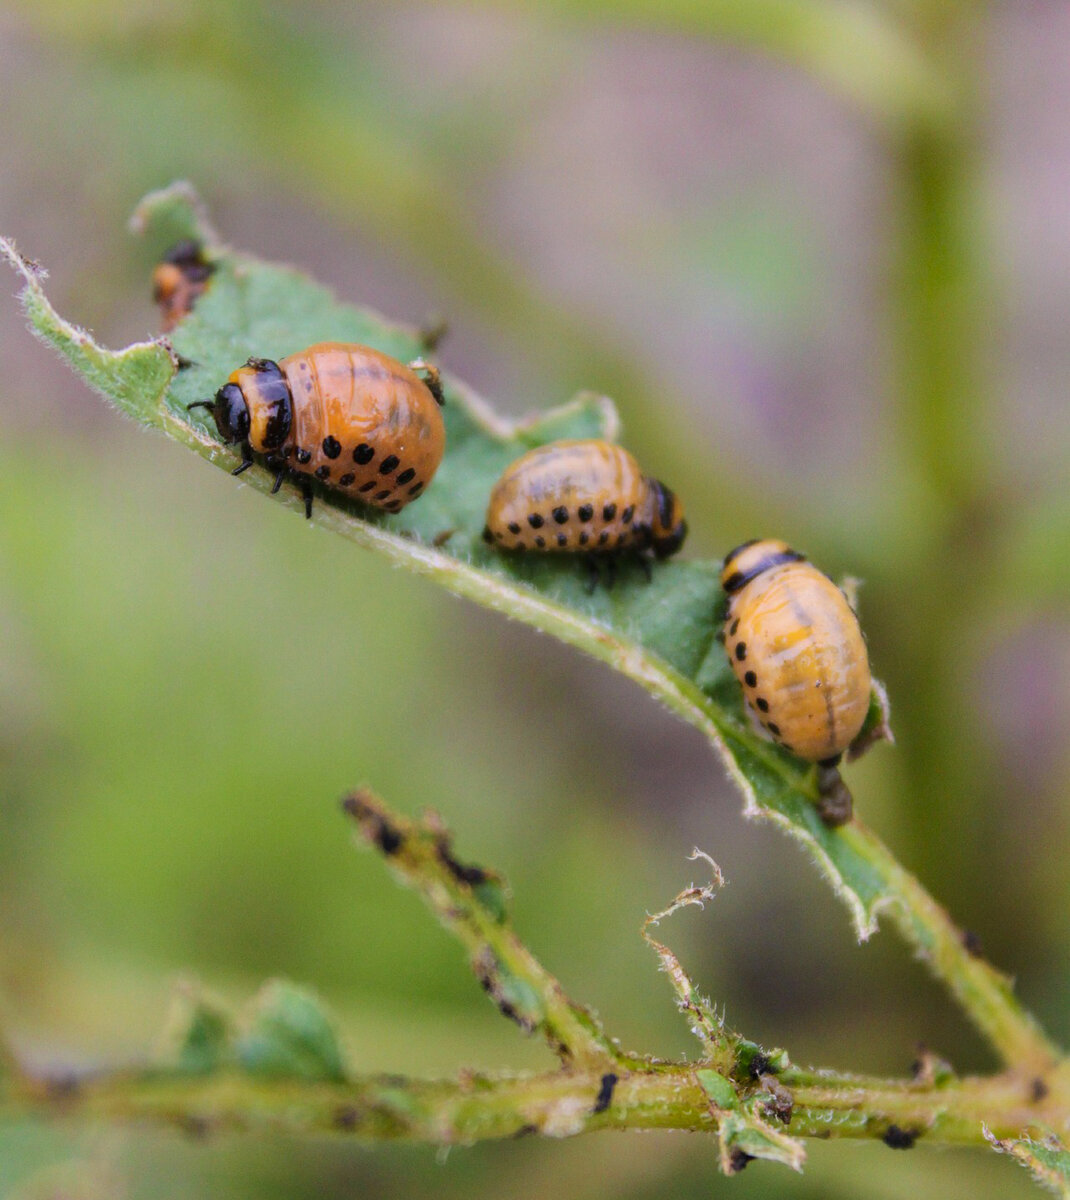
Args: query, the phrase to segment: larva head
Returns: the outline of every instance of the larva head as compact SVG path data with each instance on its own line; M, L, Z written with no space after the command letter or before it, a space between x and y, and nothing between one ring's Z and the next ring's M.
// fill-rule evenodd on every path
M268 453L281 447L288 437L292 423L292 399L288 383L277 363L263 359L250 359L245 366L233 372L211 402L200 402L189 407L203 406L211 411L221 438L227 444L246 442L258 453Z
M682 503L670 489L657 480L648 480L654 500L653 520L651 526L651 546L658 560L664 559L676 553L682 545L686 537L688 528Z
M755 539L737 546L725 558L721 576L722 587L729 596L738 592L748 583L767 570L786 562L803 561L805 556L791 549L784 541L777 539Z
M250 425L248 407L240 387L234 383L228 383L216 393L213 400L193 402L186 407L190 410L200 407L210 410L221 439L225 444L244 442L248 439Z
M152 275L154 301L160 306L164 332L169 332L189 314L196 300L204 291L216 266L205 257L203 246L197 241L186 239L175 244L156 267Z

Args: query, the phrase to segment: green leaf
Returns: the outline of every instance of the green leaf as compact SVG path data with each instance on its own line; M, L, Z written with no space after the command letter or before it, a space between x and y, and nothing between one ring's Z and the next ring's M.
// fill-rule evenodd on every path
M172 1033L169 1039L175 1047L172 1057L178 1071L188 1074L208 1074L220 1068L231 1060L232 1023L230 1017L222 1008L199 994L187 993L180 996L176 1014L171 1021Z
M1016 1139L997 1139L985 1128L985 1137L997 1152L1009 1154L1033 1174L1036 1181L1064 1200L1070 1200L1070 1151L1053 1133L1037 1139L1024 1136Z
M583 564L568 556L505 557L481 541L487 497L500 471L524 450L556 438L617 437L619 430L614 408L604 397L586 394L529 422L511 423L500 417L458 380L446 378L447 454L428 494L395 515L365 509L335 492L318 493L313 520L460 594L578 646L633 679L707 736L745 797L745 815L774 821L806 845L849 908L860 938L875 930L877 909L895 898L886 874L851 828L828 829L817 815L815 769L758 736L743 713L741 691L717 639L722 601L718 563L679 559L655 565L650 583L637 564L623 563L615 587L589 593ZM186 404L212 395L233 368L251 355L277 358L324 339L365 343L406 361L422 352L417 333L342 301L301 273L238 253L221 244L187 185L180 185L146 198L134 222L162 253L176 236L199 236L217 267L208 290L172 335L173 352L196 365L179 373L168 343L161 339L111 353L55 313L43 292L41 271L0 238L0 250L25 279L21 297L34 329L102 396L147 426L159 428L209 461L229 471L239 462L235 451L222 445L202 409L188 414ZM273 477L258 465L235 484L269 492ZM303 501L289 484L272 500L301 513Z
M733 1111L738 1109L739 1101L734 1085L724 1076L714 1070L703 1068L695 1072L696 1078L713 1105L721 1111Z
M239 1064L250 1074L309 1080L342 1081L346 1078L345 1065L334 1024L318 998L308 990L283 981L274 981L266 985L256 1001L253 1019L249 1029L238 1039L235 1049Z
M733 1083L718 1072L703 1068L694 1073L717 1116L721 1167L726 1175L738 1174L751 1159L759 1158L782 1163L800 1172L806 1157L802 1142L774 1128L758 1112L758 1101L742 1101Z

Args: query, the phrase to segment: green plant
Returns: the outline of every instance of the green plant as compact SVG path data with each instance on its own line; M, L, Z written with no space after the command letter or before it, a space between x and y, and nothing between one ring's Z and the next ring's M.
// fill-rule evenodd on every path
M350 795L343 805L363 836L463 942L478 980L500 1011L529 1033L540 1033L562 1060L559 1071L533 1076L467 1074L450 1081L360 1077L346 1065L330 1021L310 994L283 984L269 985L250 1018L238 1025L206 999L189 998L169 1057L146 1069L113 1071L55 1084L24 1071L11 1055L4 1058L0 1116L50 1110L115 1119L149 1118L187 1128L265 1128L453 1143L534 1131L561 1137L596 1128L685 1128L716 1133L723 1170L734 1173L755 1157L801 1167L804 1136L880 1138L894 1148L929 1142L994 1145L1025 1161L1040 1179L1067 1192L1070 1164L1057 1138L1070 1120L1070 1064L1014 997L1010 982L979 955L972 941L858 819L832 830L817 816L814 771L755 736L743 716L738 688L717 642L718 563L665 563L648 586L635 571L612 591L590 594L571 563L546 559L504 560L480 542L485 496L501 467L523 449L555 437L613 435L616 419L608 400L587 395L526 425L506 423L457 381L447 382L447 456L429 494L397 516L364 513L334 494L319 498L315 521L451 589L585 650L634 680L705 734L744 793L746 816L772 821L799 840L846 904L860 939L870 936L886 913L1002 1059L1005 1070L991 1077L959 1079L939 1060L924 1056L910 1080L883 1080L796 1067L783 1050L767 1050L725 1026L668 948L645 932L702 1047L696 1062L666 1062L623 1051L539 963L511 929L503 883L494 873L459 861L441 821L399 817L366 789ZM365 342L404 359L419 353L418 335L344 304L300 274L231 251L218 240L189 189L180 186L148 198L137 215L138 226L161 245L182 235L203 238L220 262L211 288L173 337L174 352L195 365L180 373L170 346L154 340L111 353L57 315L44 295L40 270L3 241L0 247L24 279L22 300L36 332L105 398L147 426L158 428L225 470L237 461L186 409L249 353L280 355L325 338ZM680 906L713 899L714 888L689 889L650 925ZM270 491L272 476L258 467L244 476L254 488ZM302 508L297 492L285 487L276 502ZM884 716L875 702L870 721L879 726Z

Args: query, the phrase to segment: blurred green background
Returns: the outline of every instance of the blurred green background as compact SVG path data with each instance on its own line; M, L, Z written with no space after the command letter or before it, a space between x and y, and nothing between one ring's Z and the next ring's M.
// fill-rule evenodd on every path
M124 219L143 192L185 175L197 183L225 237L245 250L300 265L350 299L414 324L441 313L452 327L438 360L510 414L553 405L584 386L616 397L629 446L687 501L693 554L715 557L746 536L784 535L834 575L857 574L874 669L890 686L897 741L849 770L859 811L982 942L1056 1038L1070 1038L1066 783L1070 774L1069 300L1070 7L1046 3L639 2L392 4L9 2L0 5L0 229L51 269L51 299L112 346L156 330L147 276L162 249L126 237ZM437 807L456 831L459 852L509 875L519 929L546 964L631 1047L669 1055L690 1053L689 1036L637 927L693 877L692 845L715 856L730 884L707 912L680 915L663 932L735 1027L806 1062L901 1075L922 1041L968 1072L994 1063L890 931L858 948L843 910L792 844L739 818L740 803L701 738L610 671L331 538L110 412L29 336L13 300L0 306L0 996L18 1049L39 1066L135 1061L156 1042L177 978L193 976L238 1003L276 973L315 986L340 1016L355 1065L417 1073L551 1064L486 1002L457 948L369 854L355 855L336 799L364 780L401 808ZM735 1181L717 1177L712 1142L666 1135L487 1145L452 1153L227 1139L200 1145L163 1133L32 1125L0 1131L0 1194L125 1197L545 1196L1032 1196L1025 1174L991 1155L814 1144L804 1179L759 1164Z

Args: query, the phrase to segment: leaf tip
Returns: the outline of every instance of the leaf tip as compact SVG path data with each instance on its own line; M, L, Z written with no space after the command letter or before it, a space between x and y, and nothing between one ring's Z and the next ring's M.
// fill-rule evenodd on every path
M165 187L149 193L140 201L128 221L128 230L138 237L159 236L160 240L173 242L185 238L190 238L214 248L220 247L222 242L209 217L207 208L193 185L185 180L178 180Z

